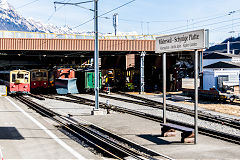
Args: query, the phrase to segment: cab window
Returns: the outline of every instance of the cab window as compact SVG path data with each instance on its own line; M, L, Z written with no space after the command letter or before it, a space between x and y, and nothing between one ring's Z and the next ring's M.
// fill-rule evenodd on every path
M32 75L33 80L36 76L36 73L34 71L32 74Z
M16 80L16 74L12 74L12 82L15 82Z
M17 78L19 79L23 79L24 78L24 74L17 74Z
M28 80L28 76L29 78L28 74L25 74L24 77L25 80Z
M45 72L43 72L43 77L47 77L47 73Z
M36 72L36 77L42 77L43 75L43 73L41 72Z

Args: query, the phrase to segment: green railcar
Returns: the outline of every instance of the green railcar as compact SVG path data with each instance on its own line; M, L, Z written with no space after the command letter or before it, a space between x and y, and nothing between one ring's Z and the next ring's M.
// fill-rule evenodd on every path
M93 89L95 86L95 73L93 72L85 72L85 89ZM101 71L99 74L99 89L101 89L102 85Z
M95 85L95 75L93 70L81 70L76 72L77 84L78 91L82 93L93 91L94 91ZM101 71L100 73L99 71L99 89L101 89L102 85Z

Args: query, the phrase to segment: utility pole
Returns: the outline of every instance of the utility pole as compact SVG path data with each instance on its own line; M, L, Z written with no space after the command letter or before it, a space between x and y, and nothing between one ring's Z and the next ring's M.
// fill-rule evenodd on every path
M115 33L115 37L117 34L118 20L118 13L114 13L113 18L113 25Z
M94 27L95 37L95 41L94 58L94 63L95 79L95 110L99 110L99 66L98 61L99 57L98 42L98 0L94 0Z
M144 58L146 54L146 52L145 51L141 52L140 58L141 56L140 69L140 94L143 94L144 92L144 83L145 85L144 78Z
M89 10L94 12L94 25L95 41L94 58L94 62L95 80L95 107L92 113L94 114L94 111L98 111L99 109L99 66L98 62L99 58L98 41L98 0L89 0L85 1L76 3L72 3L58 2L54 2L55 12L56 10L56 4L69 5L77 6L81 8ZM90 9L89 9L78 5L86 3L92 3L90 2L94 2L94 10Z

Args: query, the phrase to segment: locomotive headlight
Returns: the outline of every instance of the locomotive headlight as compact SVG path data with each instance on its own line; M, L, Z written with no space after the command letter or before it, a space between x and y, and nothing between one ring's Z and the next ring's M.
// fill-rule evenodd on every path
M36 83L33 84L36 85Z
M26 86L23 87L27 88L27 84Z
M16 85L11 86L14 88L15 86Z
M46 85L46 82L44 82L44 85Z

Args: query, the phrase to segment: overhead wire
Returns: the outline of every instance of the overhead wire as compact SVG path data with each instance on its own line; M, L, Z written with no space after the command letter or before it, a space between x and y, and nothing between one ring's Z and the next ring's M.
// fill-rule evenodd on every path
M115 8L104 13L97 17L101 17L116 10L125 6L137 0L132 0L122 5ZM94 20L94 18L91 19L83 23L81 23L81 24L74 27L72 28L74 29L86 24Z
M229 28L229 26L234 25L239 24L240 22L235 22L237 23L233 23L222 26L215 28L211 29L211 33L213 31L217 31L222 29ZM237 27L236 25L235 27ZM238 26L239 26L240 25L238 25Z
M163 33L168 32L166 33L172 32L177 30L178 31L186 30L188 27L188 26L197 24L208 21L214 20L228 16L240 11L240 9L237 10L228 12L223 15L217 16L210 18L207 19L203 18L203 20L200 20L196 22L189 24L177 27L172 28L170 29L164 30L160 32L154 33L155 34ZM206 26L208 25L203 25ZM199 27L198 25L197 27ZM183 29L180 29L181 28Z
M49 22L51 18L55 15L55 13L63 7L66 5L63 5L58 8L48 17L47 22ZM70 2L72 0L68 0L66 3ZM62 1L65 2L67 0Z
M26 6L36 2L40 0L35 0L33 1L32 1L23 5L16 8L17 9L22 8Z
M226 15L228 14L225 15L216 17L207 19L208 20L204 20L198 21L187 25L179 26L181 27L176 27L174 28L161 31L161 33L163 33L175 31L177 30L178 31L185 30L189 27L187 26L198 24L203 22L217 19L222 18L229 15ZM159 31L158 33L160 33Z

